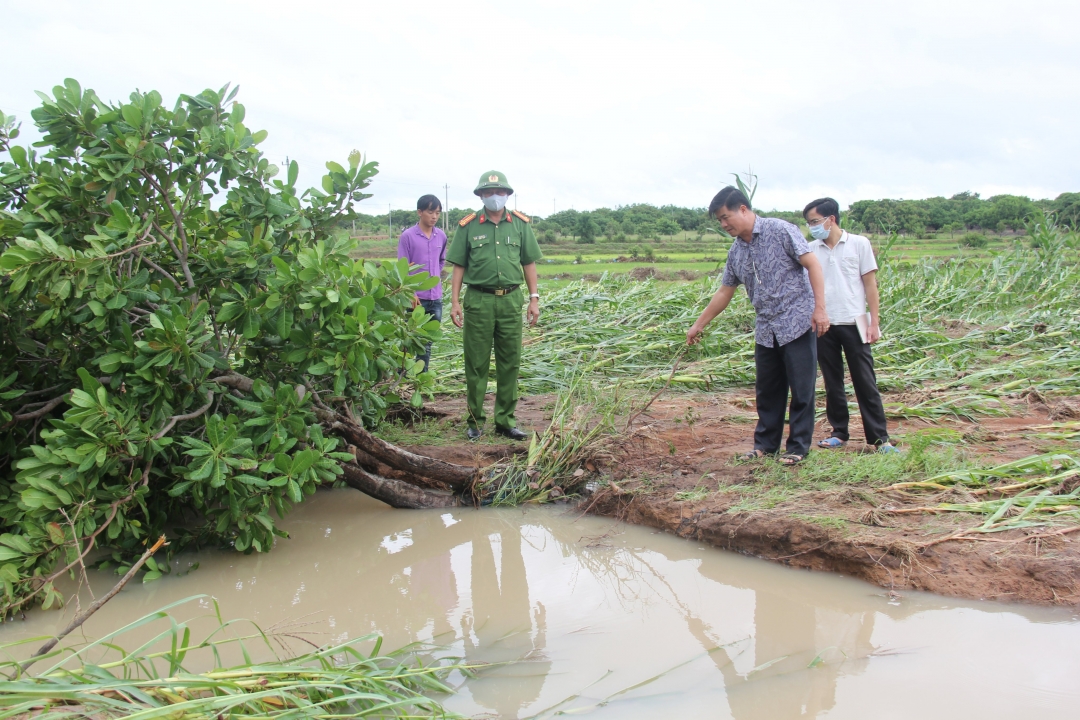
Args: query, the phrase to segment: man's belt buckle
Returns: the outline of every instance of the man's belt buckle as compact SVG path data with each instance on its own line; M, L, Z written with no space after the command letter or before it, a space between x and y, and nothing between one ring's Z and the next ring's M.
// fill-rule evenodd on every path
M493 294L497 296L503 296L513 291L505 288L497 288L493 290Z

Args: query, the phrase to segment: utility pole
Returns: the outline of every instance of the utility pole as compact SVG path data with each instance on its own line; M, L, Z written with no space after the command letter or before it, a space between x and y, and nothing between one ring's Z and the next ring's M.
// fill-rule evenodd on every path
M392 213L391 206L388 202L388 237L392 239L393 232L392 231Z
M444 233L448 234L448 214L449 210L448 193L448 184L444 184L444 192L445 206L443 214L444 226Z

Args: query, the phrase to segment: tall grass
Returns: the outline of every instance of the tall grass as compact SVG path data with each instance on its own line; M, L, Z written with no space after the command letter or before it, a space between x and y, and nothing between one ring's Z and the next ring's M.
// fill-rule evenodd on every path
M371 635L293 655L277 651L288 647L281 634L267 633L247 621L224 621L214 602L213 628L202 640L194 641L192 623L177 621L169 612L178 606L209 597L195 596L171 604L86 645L61 647L38 659L35 674L23 674L19 661L12 659L0 663L11 680L0 683L0 718L31 717L49 720L72 717L183 718L254 717L260 718L455 717L426 695L452 692L443 680L453 670L469 670L448 662L432 662L413 651L382 654L380 636ZM121 647L125 637L137 630L145 634L164 624L164 628L129 651ZM0 645L9 658L22 645L41 642L45 637ZM243 658L240 664L226 665L223 658L232 654ZM253 661L253 653L272 659ZM358 646L371 646L366 653ZM250 629L238 633L243 624Z

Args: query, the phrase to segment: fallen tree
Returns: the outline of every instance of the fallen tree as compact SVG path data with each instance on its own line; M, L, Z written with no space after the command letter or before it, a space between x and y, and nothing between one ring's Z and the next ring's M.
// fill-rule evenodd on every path
M143 552L147 540L170 528L169 554L194 545L231 545L240 552L267 551L282 533L276 521L321 484L342 482L398 507L443 507L472 499L477 469L423 457L386 443L369 432L394 405L420 406L433 381L414 358L440 331L410 300L437 281L423 273L410 275L406 262L352 260L353 241L335 229L350 217L378 169L354 150L345 165L329 161L319 189L297 192L298 165L288 162L283 179L257 148L268 133L249 129L233 88L181 96L170 110L155 91L132 93L128 103L110 104L68 79L31 114L44 139L32 148L18 146L15 119L0 115L0 447L8 459L0 469L0 579L4 584L3 616L30 601L61 602L52 581L96 558L124 573ZM167 560L148 564L147 580L169 571Z

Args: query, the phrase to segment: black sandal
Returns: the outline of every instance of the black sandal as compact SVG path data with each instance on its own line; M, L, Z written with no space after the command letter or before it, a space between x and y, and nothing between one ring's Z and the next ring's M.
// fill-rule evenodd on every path
M792 467L802 462L805 458L805 456L794 453L787 453L779 457L780 464L788 467Z
M736 455L736 460L741 461L751 461L763 458L767 455L764 451L755 448L754 450Z

